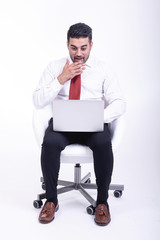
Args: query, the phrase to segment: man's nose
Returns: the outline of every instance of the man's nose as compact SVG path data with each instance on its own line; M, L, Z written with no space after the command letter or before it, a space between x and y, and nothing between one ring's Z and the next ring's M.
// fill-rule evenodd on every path
M81 49L77 49L77 53L76 54L77 56L81 56Z

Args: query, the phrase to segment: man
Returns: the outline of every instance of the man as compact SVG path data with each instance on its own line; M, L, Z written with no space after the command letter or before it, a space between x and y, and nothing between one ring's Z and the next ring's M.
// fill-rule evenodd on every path
M41 156L41 165L46 187L46 196L47 200L39 216L39 221L42 223L49 223L54 219L55 213L58 209L57 188L58 175L60 167L60 152L68 145L74 143L81 143L87 145L92 149L94 158L94 166L97 188L97 205L95 211L95 222L99 225L106 225L111 221L109 208L107 200L108 198L108 191L111 180L113 165L113 156L110 135L108 128L108 123L122 115L125 110L125 104L121 92L117 83L108 72L108 69L104 62L95 59L89 56L93 45L92 38L92 30L88 25L81 23L71 25L67 35L67 45L70 57L51 62L45 70L33 95L34 103L35 107L40 108L52 103L53 99L66 99L70 98L71 84L71 80L76 78L77 76L81 76L81 86L79 95L79 99L104 99L106 104L104 111L104 132L79 133L77 132L72 133L66 132L54 132L52 125L53 121L51 118L43 140Z

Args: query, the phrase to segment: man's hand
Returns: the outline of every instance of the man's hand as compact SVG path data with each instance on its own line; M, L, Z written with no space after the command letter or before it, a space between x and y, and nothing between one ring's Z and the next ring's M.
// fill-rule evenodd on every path
M58 80L62 85L67 81L73 78L78 75L82 74L83 72L84 69L85 71L85 66L84 68L85 64L84 63L76 62L75 62L71 64L69 64L69 60L67 58L67 61L63 69L62 73L58 76Z

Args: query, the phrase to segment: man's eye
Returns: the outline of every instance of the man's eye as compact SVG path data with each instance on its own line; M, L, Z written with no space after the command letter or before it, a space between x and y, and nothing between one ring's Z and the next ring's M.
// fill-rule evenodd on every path
M84 51L87 49L85 48L80 49L83 51Z
M73 51L76 51L76 48L72 48Z

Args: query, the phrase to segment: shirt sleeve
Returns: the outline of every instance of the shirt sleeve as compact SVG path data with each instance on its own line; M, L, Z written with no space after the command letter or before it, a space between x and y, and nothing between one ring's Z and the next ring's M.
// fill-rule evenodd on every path
M104 90L105 109L104 110L104 121L105 123L109 123L118 118L125 112L126 108L126 103L121 89L117 80L113 74L110 70L109 71L106 65L105 67L105 71Z
M43 73L37 86L33 94L33 102L36 108L41 108L52 102L56 97L63 86L59 82L56 75L57 75L55 70L54 72L54 64L52 63L50 63L47 67Z

